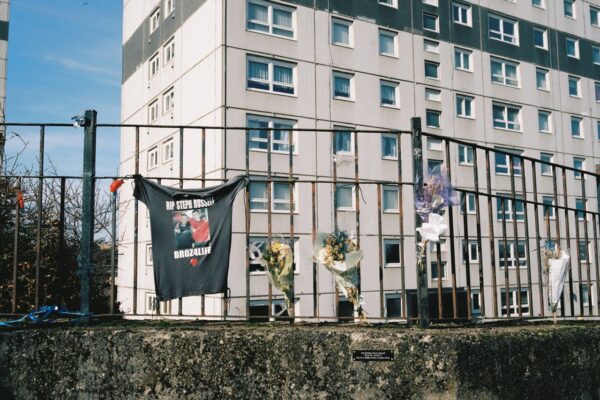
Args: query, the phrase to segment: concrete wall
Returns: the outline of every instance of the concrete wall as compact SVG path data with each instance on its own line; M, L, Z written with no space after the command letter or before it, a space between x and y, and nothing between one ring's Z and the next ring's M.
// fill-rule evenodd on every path
M117 327L28 330L0 333L0 397L5 399L54 398L69 399L74 398L97 399L113 398L256 399L508 399L600 399L600 325L589 325L455 329L419 331L401 327L325 326L267 326L255 327L247 325L193 326L146 326L129 324ZM394 361L362 362L352 361L352 350L394 350Z

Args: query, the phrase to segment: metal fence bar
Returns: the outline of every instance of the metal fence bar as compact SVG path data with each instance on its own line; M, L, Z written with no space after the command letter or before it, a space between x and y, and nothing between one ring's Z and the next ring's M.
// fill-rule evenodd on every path
M21 199L23 195L21 191L21 179L18 179L16 186L17 191L17 195L15 199L15 215L13 251L13 260L12 283L11 308L13 314L16 313L17 305L17 272L19 260L18 258L19 242L20 220L20 205Z
M457 300L457 292L456 269L456 259L455 244L454 240L455 236L454 227L454 214L453 207L448 206L447 209L449 220L449 235L450 257L451 274L452 292L453 318L458 319ZM445 145L446 161L446 170L449 182L452 182L452 170L451 166L449 141L448 139L444 141Z
M318 284L319 283L318 276L317 263L313 256L312 265L312 277L313 299L313 314L314 318L319 318L319 307ZM312 206L311 225L311 235L312 243L314 243L316 239L317 231L317 214L316 210L317 206L316 202L317 198L317 186L315 182L311 182L311 202Z
M558 191L557 174L557 170L556 166L552 166L553 186L553 199L555 206L555 227L557 240L556 242L560 249L561 246L561 240L560 219L559 212ZM565 315L565 309L566 307L564 299L564 289L561 295L561 316L564 317ZM567 219L565 219L565 224L568 224ZM565 202L565 211L567 206Z
M139 236L139 202L137 198L134 198L134 220L133 237L134 241L133 256L133 300L132 298L133 306L133 314L136 315L138 311L137 306L138 273L139 242L138 244ZM134 171L137 176L140 172L139 162L140 142L140 127L135 127L135 138Z
M584 206L584 230L585 250L587 262L586 265L586 270L588 289L588 315L591 316L593 315L592 293L591 268L592 261L590 253L589 236L588 223L587 200L585 183L586 181L586 176L582 174L581 179L581 183L582 199ZM580 300L583 302L583 299Z
M600 306L599 308L600 302L600 257L598 245L597 221L600 221L599 217L595 215L592 215L593 226L594 248L595 257L596 287L597 296L596 297L596 301L597 313L600 314ZM591 300L592 298L591 293L591 287L590 290L590 304L592 303Z
M545 310L543 296L543 276L542 271L541 248L540 224L539 219L538 199L537 180L537 171L535 162L531 161L532 180L533 190L533 196L535 201L534 206L535 235L536 241L536 250L538 273L538 291L541 317L545 315ZM548 239L550 238L549 231L548 232ZM549 223L547 227L549 230ZM531 293L533 299L533 292L532 294Z
M338 217L337 213L338 209L337 198L337 158L336 143L337 133L334 129L331 132L331 154L333 154L332 173L332 178L333 186L332 184L333 203L333 223L334 231L338 231ZM335 304L336 316L340 316L339 297L339 288L337 284L335 284L335 299L334 297Z
M201 179L202 177L201 186L203 189L206 185L206 130L204 127L201 131ZM206 316L206 299L204 294L200 295L201 303L201 316ZM227 316L227 303L226 299L227 295L226 293L223 298L223 307L225 319ZM182 304L182 298L179 303Z
M533 314L534 307L531 268L531 248L529 232L529 216L528 209L530 204L527 200L526 179L526 164L524 160L521 160L521 164L522 172L521 176L522 190L524 214L524 224L525 246L526 266L528 298L530 299L529 304L530 315ZM535 168L532 169L532 174L535 175ZM537 202L537 197L535 197L533 201Z
M568 271L569 285L569 301L571 316L575 316L574 308L573 285L572 266L572 262L570 262ZM565 208L565 217L566 237L567 247L569 250L569 252L572 256L572 252L570 250L571 240L570 233L569 210ZM563 199L565 207L569 207L568 206L568 194L567 187L566 172L564 168L561 168L562 172L563 194ZM577 225L577 216L575 216L575 222ZM564 302L561 306L565 307Z
M497 282L496 273L496 265L495 244L494 229L495 221L493 217L492 197L491 186L491 180L490 157L489 150L485 150L485 158L487 193L487 200L489 231L490 257L491 262L492 284L493 297L492 298L493 314L494 318L498 318ZM503 214L504 216L504 209Z
M505 298L504 296L506 311L506 317L511 318L510 294L509 271L509 256L507 235L506 218L506 198L501 198L502 226L503 253L504 263L504 276ZM516 244L517 243L513 242L513 251L516 257ZM514 209L514 203L513 206ZM517 266L518 269L518 263Z
M273 132L269 130L267 133L267 186L267 214L268 244L270 247L272 240L272 209L273 205L272 198L273 182L271 182L272 174L272 136ZM272 317L273 299L273 290L271 282L268 279L268 317L270 321Z
M385 313L384 302L384 295L383 278L384 280L383 262L382 233L382 185L377 183L377 225L378 233L377 237L378 243L378 260L379 292L380 314L381 318L386 317Z
M184 172L184 128L180 126L179 131L179 145L180 143L179 150L179 188L183 190L184 182L183 178ZM183 298L179 296L178 301L178 315L183 315ZM204 184L204 179L201 183ZM158 307L159 312L161 307Z
M584 305L582 299L583 288L582 285L583 280L582 273L582 259L581 244L579 215L580 214L576 213L575 218L575 237L576 243L577 265L577 283L579 310L579 315L584 316Z
M250 232L251 226L250 199L251 183L245 187L245 262L245 275L246 285L245 302L246 316L250 317L250 286L251 282L250 275ZM246 176L250 176L249 141L249 129L245 129L245 170Z
M467 308L467 318L470 320L472 317L471 290L471 284L470 261L470 251L469 230L468 226L467 205L467 201L461 202L463 218L464 235L463 250L462 252L465 265L466 276Z
M483 260L482 243L481 220L479 192L480 192L479 186L478 161L477 148L471 147L473 150L473 166L475 201L477 244L479 279L479 289L480 309L484 317L486 314L486 300L484 282Z
M400 249L401 275L401 318L408 319L407 310L406 276L405 248L404 225L404 209L403 182L403 177L402 158L400 149L402 148L402 136L400 132L396 132L396 136L397 144L396 144L398 175L398 201L399 215L398 213L399 223Z
M45 126L40 126L39 139L38 181L37 202L36 240L35 255L36 255L35 266L35 301L34 305L35 309L39 309L40 301L39 297L40 293L40 279L41 257L41 252L42 242L41 238L42 234L43 214L43 184L44 180L45 134Z
M354 136L354 178L355 182L354 186L355 206L355 219L356 241L357 246L360 248L360 190L359 179L359 159L358 132L351 132ZM358 278L357 286L358 292L360 297L362 287L361 272L361 267L362 263L358 261L357 268L357 280Z
M513 260L515 267L517 286L517 306L518 316L522 318L521 285L521 271L519 252L519 241L517 221L518 219L518 211L515 184L515 159L513 155L509 155L510 184L511 208L511 214L513 233ZM521 166L521 177L524 173L523 164ZM525 208L525 203L523 202L523 208Z
M292 252L292 256L294 260L294 265L296 265L295 256L296 258L295 245L295 229L294 222L295 202L295 198L294 194L295 190L295 184L290 182L289 187L290 204L289 205L289 221L290 241L290 245ZM294 174L294 162L293 157L294 149L293 132L288 132L288 159L289 157L288 174L289 180L293 182ZM296 281L294 275L292 275L293 282L292 284L293 302L291 303L295 304L295 285ZM292 321L294 321L295 313L294 305L291 310L288 310L288 314Z
M114 314L114 309L116 298L116 291L115 280L116 276L117 254L118 256L117 247L117 192L115 191L111 196L111 236L110 277L110 307L109 305L110 314Z

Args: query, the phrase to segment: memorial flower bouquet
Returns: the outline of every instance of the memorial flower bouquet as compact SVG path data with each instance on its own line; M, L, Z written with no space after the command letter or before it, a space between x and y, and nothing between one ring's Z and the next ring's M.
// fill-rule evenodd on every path
M294 282L293 259L293 254L289 245L275 240L268 246L262 254L260 261L265 270L272 285L284 293L288 314L293 317L294 307Z
M418 268L425 269L424 258L428 242L439 242L440 236L444 234L447 228L447 224L443 215L443 207L456 205L461 202L458 195L452 186L445 171L437 167L430 173L428 178L423 182L416 182L420 189L416 194L415 201L416 212L422 222L422 226L416 229L422 238L418 244L419 254L417 262Z
M358 289L358 264L363 257L363 253L353 241L349 238L347 231L336 231L332 233L318 233L314 245L314 257L316 261L323 264L329 271L333 273L337 283L345 297L352 303L356 312L361 320L366 319L366 313L363 308L364 303Z
M561 297L568 270L570 256L567 251L561 250L559 246L554 247L552 243L547 241L545 245L541 250L541 254L545 272L548 278L548 297L549 307L553 313L553 316L556 317L557 308Z

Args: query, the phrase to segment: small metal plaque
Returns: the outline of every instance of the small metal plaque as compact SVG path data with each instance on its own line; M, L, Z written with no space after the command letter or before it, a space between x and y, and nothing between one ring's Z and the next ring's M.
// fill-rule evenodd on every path
M390 361L394 360L394 350L353 350L353 360L356 361L370 362L371 361Z

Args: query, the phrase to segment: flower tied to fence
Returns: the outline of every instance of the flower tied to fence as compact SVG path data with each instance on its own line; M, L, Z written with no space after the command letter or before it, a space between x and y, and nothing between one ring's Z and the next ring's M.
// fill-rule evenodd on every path
M460 204L460 199L450 182L446 171L440 167L436 167L431 172L426 180L417 183L419 190L415 199L415 210L422 222L422 226L417 228L422 240L418 243L419 251L419 256L417 262L418 268L425 269L424 258L428 242L439 242L440 236L444 234L448 226L443 215L444 207Z
M544 269L548 279L548 300L550 309L556 318L556 313L562 294L568 270L570 255L565 251L560 249L558 245L555 246L551 241L547 241L541 251Z
M367 315L363 307L364 303L358 289L358 264L363 257L363 253L353 241L349 238L347 231L336 231L332 233L318 233L314 245L314 257L316 261L323 264L329 271L333 273L337 283L345 297L353 304L355 311L361 320L366 319Z

